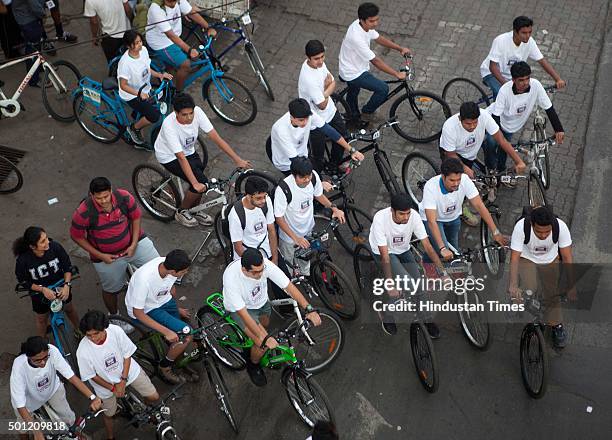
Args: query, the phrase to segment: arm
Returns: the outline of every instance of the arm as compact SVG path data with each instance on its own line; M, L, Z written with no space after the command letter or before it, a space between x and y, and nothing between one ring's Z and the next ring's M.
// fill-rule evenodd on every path
M324 134L335 142L347 151L355 161L360 161L364 160L364 155L360 152L355 149L340 135L341 134L326 122L320 129Z
M426 253L436 266L438 268L439 272L446 275L446 271L439 257L436 253L431 244L428 238L425 238L420 241Z
M400 80L405 78L405 74L404 72L400 72L394 69L389 66L381 59L377 57L376 57L370 61L376 68Z
M198 181L195 176L192 170L190 165L185 156L184 152L181 151L175 154L179 162L181 168L190 184L199 192L203 192L206 190L206 186Z
M138 90L128 85L128 80L125 78L121 77L120 79L119 77L119 85L121 89L127 93L132 94L130 95L138 96ZM148 94L144 92L142 92L140 96L140 98L144 100L148 99Z
M96 46L99 44L98 39L97 40L99 33L99 24L97 16L94 16L89 18L90 29L92 38L92 44Z
M140 238L141 228L141 217L130 220L131 224L132 236L130 246L126 249L126 254L128 257L132 257L137 247Z
M95 395L75 374L67 380L82 394L89 400L91 395ZM95 400L91 401L91 408L95 410L99 409L102 405L102 402L100 398L96 396Z
M186 16L190 19L195 22L204 30L208 32L208 35L212 36L216 35L216 31L214 29L210 29L210 27L208 23L199 12L199 11L196 7L192 7L192 12L191 12Z
M334 92L336 87L336 82L332 75L329 72L324 83L324 90L323 92L324 100L316 106L320 109L323 110L327 107L330 97Z
M393 279L393 273L390 260L390 256L388 250L388 246L378 246L379 251L384 275L386 279ZM388 292L389 296L396 298L400 295L399 294L396 289L390 289Z
M547 116L551 123L555 132L556 141L558 144L562 144L564 139L564 130L557 113L552 104L546 111Z
M242 168L252 168L251 164L247 161L242 159L232 148L218 133L214 128L213 130L207 133L211 140L229 157L230 157L237 167Z
M425 209L425 212L431 235L431 239L437 244L440 251L440 255L446 260L450 259L453 255L451 251L447 248L443 240L437 221L437 211L434 209Z
M541 66L551 78L555 81L556 87L560 89L564 88L566 84L564 80L562 80L560 76L549 62L544 58L538 61Z
M464 172L470 179L474 179L475 177L474 171L462 162L461 161L463 168ZM445 158L455 158L459 160L460 160L460 158L456 151L448 151L444 150L443 149Z
M503 135L501 129L491 136L494 138L494 139L507 154L512 160L515 164L516 169L518 173L523 173L526 167L525 164L511 144L509 143Z
M114 392L117 397L123 397L125 394L125 390L127 383L131 362L131 356L126 357L128 358L124 358L122 371L121 378L119 383L115 384L112 391Z
M521 255L521 252L513 250L511 252L510 266L509 281L509 285L508 290L511 294L512 298L518 299L518 283L519 267L519 263Z
M176 333L165 327L145 314L143 309L133 308L132 311L135 318L141 322L145 326L157 331L163 335L170 342L178 342L178 337Z
M399 52L403 55L410 54L410 49L408 48L403 47L395 43L391 40L382 36L379 36L375 41L379 44L390 49L395 50Z
M239 241L233 242L234 251L235 251L237 255L242 256L245 250L245 248L241 240Z
M488 209L487 209L482 201L481 197L478 195L469 200L470 204L477 210L480 215L482 219L487 225L489 229L492 233L495 241L501 245L507 245L507 240L501 233L497 227Z
M290 282L286 288L284 289L288 295L296 301L300 307L304 310L309 306L309 302L305 298L299 290L294 284ZM316 326L320 325L321 321L316 311L311 311L305 315L305 318L311 321Z
M301 237L294 233L288 224L283 216L279 217L276 217L276 222L281 230L287 234L292 240L295 244L305 249L309 248L310 246L309 242L303 237Z
M268 232L268 236L271 252L271 259L273 263L278 264L278 239L274 223L267 225Z
M84 238L78 238L72 237L73 241L74 241L82 248L90 254L96 258L103 261L107 264L112 263L118 256L103 253L99 251Z
M133 11L131 7L130 6L129 2L125 1L123 4L124 11L126 15L130 21L134 18L133 15Z
M508 81L502 76L499 66L498 62L490 61L489 65L489 69L490 71L493 75L502 85Z
M577 301L576 279L573 261L573 256L571 250L571 246L568 246L564 248L559 248L559 252L562 260L562 268L567 270L567 279L568 287L567 291L568 299L572 301Z
M332 210L332 218L339 219L340 223L344 223L345 221L344 213L334 205L332 203L323 193L322 195L313 197L326 208Z

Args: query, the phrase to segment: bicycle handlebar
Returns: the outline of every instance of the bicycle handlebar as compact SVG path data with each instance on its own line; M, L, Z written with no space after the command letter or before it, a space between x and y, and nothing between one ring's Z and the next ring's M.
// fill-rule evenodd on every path
M375 129L368 132L367 133L365 129L361 129L359 132L350 134L351 141L356 141L373 142L379 138L383 130L399 123L398 118L393 118L386 121L380 125Z
M15 293L28 292L20 297L23 298L27 296L30 296L41 293L31 290L32 282L25 281L17 284L15 288ZM56 290L62 287L65 283L64 278L49 286L44 286L51 290ZM69 269L72 274L71 281L80 278L79 271L77 266L73 266Z
M551 136L543 140L537 141L520 141L515 144L511 144L515 150L519 150L522 147L531 147L537 145L544 144L542 143L547 143L551 146L556 144L556 140L555 136Z
M286 343L300 331L303 329L307 330L314 325L309 319L304 319L300 325L293 330L286 329L278 330L274 333L269 335L278 341L276 342L282 343ZM316 309L312 311L317 311Z

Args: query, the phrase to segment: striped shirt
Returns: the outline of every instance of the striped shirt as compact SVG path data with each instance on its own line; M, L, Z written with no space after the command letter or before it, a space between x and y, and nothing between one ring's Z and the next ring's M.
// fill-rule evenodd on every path
M107 213L92 199L93 205L98 212L98 218L97 225L90 225L87 200L83 200L73 215L70 233L72 240L86 238L89 243L100 252L111 254L119 254L126 250L131 243L132 236L131 231L132 222L141 217L141 211L132 195L127 190L117 189L116 192L120 195L127 198L127 216L123 214L114 194L112 194L112 211ZM139 240L146 236L141 228ZM98 261L94 256L89 256L94 261Z

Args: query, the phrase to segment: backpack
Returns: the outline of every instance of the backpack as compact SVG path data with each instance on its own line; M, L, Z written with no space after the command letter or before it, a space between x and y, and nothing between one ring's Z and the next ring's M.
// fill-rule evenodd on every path
M87 231L92 230L97 228L98 224L98 211L95 206L90 195L81 201L81 203L85 202L87 209L87 217L89 220L89 226L87 227ZM113 190L112 194L115 198L118 207L123 215L127 217L129 213L128 203L129 201L129 196L124 196L120 194L117 190Z
M531 213L533 209L531 206L524 206L521 216L516 220L515 224L522 219L524 219L524 243L525 245L529 243L531 236L532 223L531 222ZM553 214L554 219L552 226L552 233L553 243L557 245L559 238L559 221L557 216ZM552 211L551 206L547 206L548 209Z
M132 20L133 29L138 30L141 34L145 35L147 30L148 12L149 9L152 4L156 4L165 10L164 0L139 0L135 8L134 17L133 22ZM177 1L180 3L180 0Z
M285 196L287 201L287 205L291 204L292 198L292 194L290 189L288 185L285 181L284 179L281 179L276 187L281 188L281 189ZM310 182L314 188L318 182L317 177L317 176L313 171L312 176L312 178Z
M243 204L242 203L242 199L235 201L235 204L223 206L221 213L221 227L223 234L226 238L231 239L229 228L229 215L232 209L235 210L240 222L242 230L244 231L246 227L246 212ZM264 215L267 216L268 208L267 202L261 209Z

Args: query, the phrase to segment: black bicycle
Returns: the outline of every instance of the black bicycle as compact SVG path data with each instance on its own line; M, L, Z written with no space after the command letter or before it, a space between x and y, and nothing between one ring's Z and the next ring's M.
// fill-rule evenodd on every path
M480 108L486 108L494 101L492 93L488 93L477 83L467 78L457 77L447 82L443 89L442 98L447 102L453 113L458 112L462 103L467 102L475 102Z
M0 194L9 194L17 191L23 186L23 175L15 164L7 158L0 154Z

